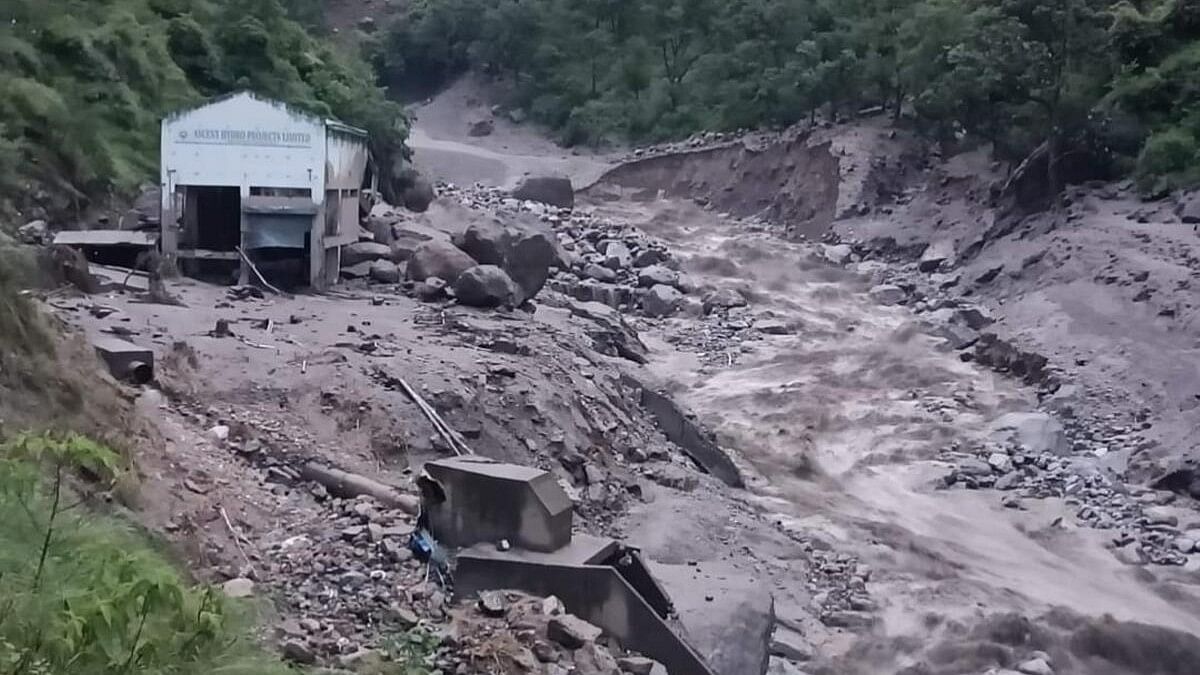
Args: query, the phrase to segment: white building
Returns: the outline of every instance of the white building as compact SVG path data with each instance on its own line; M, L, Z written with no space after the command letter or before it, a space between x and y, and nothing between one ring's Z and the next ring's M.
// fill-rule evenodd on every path
M313 287L322 288L336 281L340 266L340 247L359 240L359 191L363 188L369 161L367 132L244 92L238 92L174 114L161 122L162 253L190 274L206 265L240 266L241 283L247 283L250 274L238 251L239 246L254 261L291 263L308 272L304 276Z

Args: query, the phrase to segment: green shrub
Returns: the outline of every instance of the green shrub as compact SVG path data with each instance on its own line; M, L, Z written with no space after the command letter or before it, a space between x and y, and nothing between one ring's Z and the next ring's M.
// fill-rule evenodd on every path
M170 565L130 528L115 519L91 517L80 509L80 496L70 488L70 477L80 472L100 482L114 481L120 460L112 450L79 436L26 435L0 445L0 672L29 675L110 675L137 673L268 675L291 672L275 659L266 656L248 635L248 614L211 588L194 588L185 583Z
M1198 171L1197 140L1188 130L1173 128L1152 135L1144 145L1138 157L1136 172L1138 184L1143 191L1152 192L1160 192L1193 181Z

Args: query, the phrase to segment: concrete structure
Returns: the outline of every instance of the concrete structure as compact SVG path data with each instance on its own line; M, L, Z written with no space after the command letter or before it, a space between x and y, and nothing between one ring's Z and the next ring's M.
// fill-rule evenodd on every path
M448 547L463 547L455 558L455 595L465 598L484 590L513 589L544 596L554 595L562 600L568 611L598 626L621 643L662 663L672 675L713 675L703 658L671 628L672 602L646 566L638 550L612 540L571 533L573 506L563 487L549 473L534 468L498 463L472 455L427 463L420 481L424 512L432 535ZM496 544L503 539L513 544L511 550L501 550Z
M428 463L420 483L430 528L444 545L464 548L481 542L494 545L502 539L507 540L514 546L532 551L554 551L570 544L574 505L550 473L529 467L498 463L475 456L462 456Z
M102 337L92 341L93 346L97 353L105 363L112 375L118 379L132 382L136 384L144 384L150 382L153 378L153 368L154 358L151 350L117 338Z
M242 284L249 280L249 271L236 249L240 247L257 261L285 261L299 266L298 278L320 289L336 280L340 264L340 247L358 240L359 195L368 171L369 154L367 132L241 91L174 114L162 121L161 166L161 246L165 257L178 261L186 272L205 264L240 265Z

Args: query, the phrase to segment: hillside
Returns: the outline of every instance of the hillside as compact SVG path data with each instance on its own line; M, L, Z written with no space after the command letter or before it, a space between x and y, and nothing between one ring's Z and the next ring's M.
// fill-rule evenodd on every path
M1136 172L1144 192L1160 192L1195 179L1198 96L1192 83L1200 27L1194 0L1064 0L1051 5L1035 0L816 0L698 0L586 2L575 0L415 0L379 43L375 60L385 81L399 91L434 90L470 68L505 82L512 93L506 102L517 118L529 117L555 130L565 145L596 144L612 138L662 140L702 132L791 125L807 118L835 120L878 107L944 145L990 143L996 158L1016 165L1040 147L1038 171L1051 185Z
M157 173L158 120L171 110L235 89L246 88L369 129L380 164L390 171L393 157L404 156L407 128L402 111L374 87L371 70L361 61L338 51L312 28L321 18L311 0L104 0L9 0L0 11L0 215L18 210L28 218L78 212L93 204L130 192Z

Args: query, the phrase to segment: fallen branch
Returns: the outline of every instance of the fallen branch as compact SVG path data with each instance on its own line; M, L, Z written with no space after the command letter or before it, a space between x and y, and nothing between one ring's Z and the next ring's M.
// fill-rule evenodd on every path
M278 295L286 296L286 294L268 282L248 256L240 246L234 248L241 258L250 268L261 283L269 290Z
M420 508L419 500L415 497L403 494L394 488L357 474L351 473L315 462L310 462L301 467L301 478L323 485L333 496L348 499L364 495L370 496L386 506L399 509L415 516Z
M414 401L455 453L457 455L465 454L469 455L474 454L459 434L451 428L429 404L402 378L395 379L409 397Z
M218 507L219 512L233 538L235 545L248 567L252 570L254 569L252 564L242 545L244 539L240 533L232 523L224 507Z

